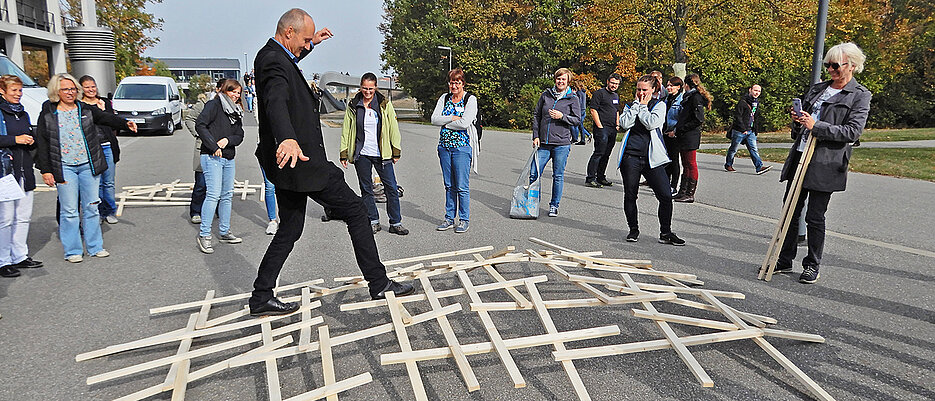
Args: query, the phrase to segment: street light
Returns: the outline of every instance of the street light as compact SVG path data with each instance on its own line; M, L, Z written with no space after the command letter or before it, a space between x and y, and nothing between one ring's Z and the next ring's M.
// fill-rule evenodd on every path
M244 57L244 74L246 75L248 72L247 57L247 53L245 52L243 53ZM243 84L247 84L246 82Z
M449 62L449 71L452 70L452 48L447 46L440 46L440 45L436 48L443 50L448 50L449 54L448 58Z

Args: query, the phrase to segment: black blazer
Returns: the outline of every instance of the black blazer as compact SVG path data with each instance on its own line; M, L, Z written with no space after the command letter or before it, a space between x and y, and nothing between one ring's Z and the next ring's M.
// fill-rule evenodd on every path
M118 139L115 133L118 131L106 125L101 125L95 124L99 131L101 143L110 142L111 149L115 164L120 161L120 151ZM105 105L104 111L112 114L116 114L115 109L113 108L111 99L105 98L101 98ZM126 130L126 127L122 128Z
M244 131L242 127L242 119L237 118L234 123L231 123L230 117L224 112L221 103L220 96L227 96L220 92L215 98L207 102L196 120L196 131L201 141L200 153L203 154L213 155L219 148L217 142L223 138L228 138L228 143L222 150L222 157L229 160L233 160L235 156L235 147L242 143L244 136Z
M343 172L326 158L322 135L319 110L320 98L310 87L297 66L278 43L271 39L259 51L254 61L258 102L259 142L256 155L268 179L278 188L299 192L311 192L323 190L330 178L336 174L343 176ZM308 161L298 161L295 168L285 167L280 169L276 163L276 151L280 143L289 138L297 141Z

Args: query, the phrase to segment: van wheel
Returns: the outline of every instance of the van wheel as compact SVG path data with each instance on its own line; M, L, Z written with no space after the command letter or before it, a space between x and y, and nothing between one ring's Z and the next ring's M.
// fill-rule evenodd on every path
M177 128L174 124L170 124L169 128L166 129L166 136L171 136L173 135L176 128Z

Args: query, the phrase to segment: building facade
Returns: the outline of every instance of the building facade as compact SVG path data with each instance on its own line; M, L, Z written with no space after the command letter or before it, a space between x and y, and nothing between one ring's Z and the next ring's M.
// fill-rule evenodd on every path
M35 63L48 62L48 76L35 78L40 81L47 81L48 77L54 74L66 72L67 65L65 47L66 39L64 32L66 21L62 16L59 0L0 0L0 50L10 58L13 62L27 70L31 75L35 75L38 66L28 65L24 59L24 52L30 56L30 62Z
M241 79L242 72L240 60L227 58L166 58L152 57L166 64L180 88L187 91L190 79L197 75L208 75L214 81L221 79Z

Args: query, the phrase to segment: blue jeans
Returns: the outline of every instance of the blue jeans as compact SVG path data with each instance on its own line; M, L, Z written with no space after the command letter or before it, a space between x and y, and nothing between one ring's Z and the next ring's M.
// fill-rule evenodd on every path
M272 221L276 219L276 203L275 188L274 184L269 181L266 176L265 173L261 165L260 169L264 179L265 191L265 197L264 201L266 208L269 220Z
M371 224L379 224L379 213L374 200L373 184L371 176L372 170L376 170L383 184L386 197L387 214L389 215L389 221L391 226L397 226L401 225L401 212L398 189L392 160L384 160L380 157L366 156L360 155L358 159L354 164L356 170L361 192L361 197L367 209Z
M727 153L725 167L729 167L733 165L735 155L741 142L746 138L746 145L756 169L760 169L763 164L758 152L756 137L756 133L751 131L743 132L732 130L732 141Z
M190 205L190 216L200 216L203 203L206 195L205 180L203 171L194 171L194 181L191 204Z
M64 182L57 184L58 199L60 203L60 213L59 236L63 245L65 257L83 254L82 237L82 231L88 253L93 255L103 250L103 243L99 210L98 211L100 178L92 173L90 162L75 166L62 165ZM79 223L79 208L81 212L81 218Z
M110 145L102 145L102 149L104 154L108 169L100 174L100 188L99 195L101 202L98 207L101 216L110 216L116 214L115 183L115 164L112 150Z
M562 196L564 177L564 172L571 145L540 145L537 151L538 155L538 170L534 168L530 170L530 183L534 182L539 176L539 172L543 171L546 163L551 159L553 160L553 168L552 194L550 204L551 207L558 207Z
M235 169L235 161L211 155L201 154L201 162L204 172L206 187L206 197L202 207L202 221L200 227L200 236L209 236L216 210L218 214L218 230L220 234L228 234L230 230L231 204L233 193Z
M583 123L580 123L579 125L571 127L572 142L584 141L586 138L591 137L591 134L588 132Z
M469 144L455 148L446 148L440 145L437 149L446 193L445 219L454 221L456 210L460 221L469 221L470 207L469 177L471 166L472 150Z

